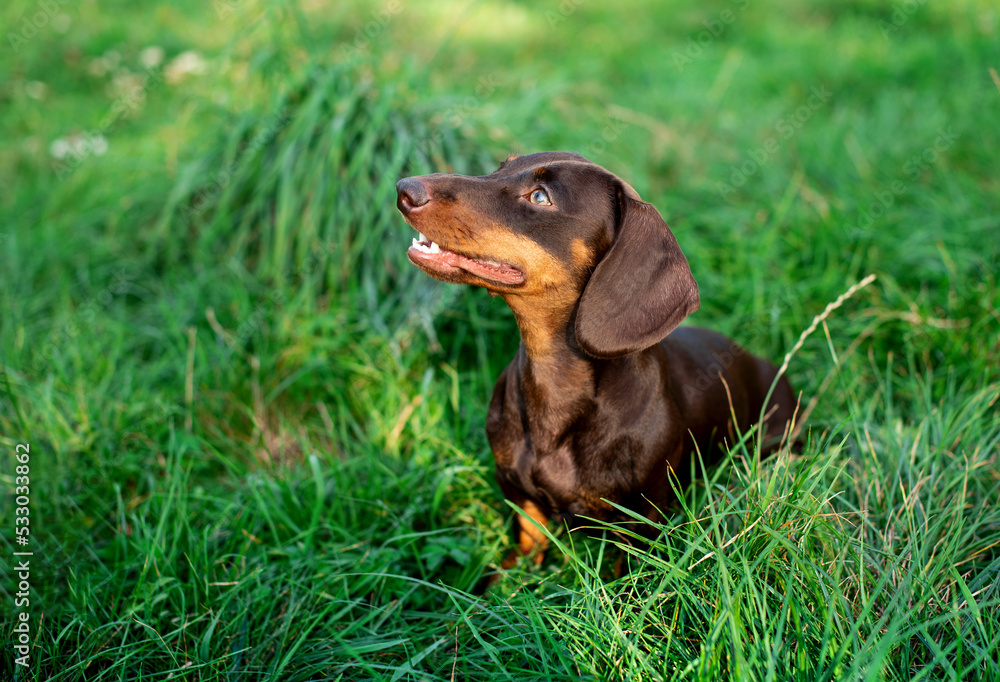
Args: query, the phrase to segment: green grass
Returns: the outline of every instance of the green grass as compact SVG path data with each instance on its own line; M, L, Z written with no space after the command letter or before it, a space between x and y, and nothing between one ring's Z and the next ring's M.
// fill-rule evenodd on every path
M251 2L189 3L160 7L71 2L24 44L2 46L0 174L0 440L5 451L0 519L14 517L14 444L31 443L31 666L13 664L14 580L5 572L1 678L71 680L479 680L830 680L1000 680L1000 126L1000 11L987 0L896 5L860 0L710 3L406 4ZM393 183L406 174L437 171L485 173L509 151L578 150L630 181L670 222L699 282L703 307L690 321L731 334L756 352L779 362L826 305L871 272L878 278L829 314L792 357L788 374L810 408L802 449L756 463L749 441L684 495L647 551L627 550L630 572L614 577L621 527L601 539L556 528L546 561L508 571L485 595L478 587L509 548L510 510L494 482L483 422L493 382L518 346L513 318L501 300L431 281L406 263L407 229L395 211ZM206 58L204 74L168 80L158 65L144 86L141 56L153 44L170 60L191 49ZM52 142L101 129L108 149L59 166L49 153ZM41 6L21 1L0 11L14 31ZM4 559L13 565L13 523L0 534Z

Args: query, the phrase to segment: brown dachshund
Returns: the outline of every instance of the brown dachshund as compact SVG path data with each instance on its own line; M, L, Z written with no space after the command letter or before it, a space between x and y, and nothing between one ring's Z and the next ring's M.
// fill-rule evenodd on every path
M778 371L716 332L677 325L699 307L698 288L676 239L656 209L618 177L575 153L547 152L508 158L495 172L481 177L436 174L399 180L397 205L407 222L420 233L407 253L412 262L438 280L480 286L503 297L515 315L523 343L495 385L486 423L502 493L543 527L552 516L561 516L574 525L579 516L619 522L627 520L608 500L653 520L676 498L671 476L683 485L689 480L690 456L698 449L707 465L764 416L763 452L773 450L787 435L796 407L792 387L781 376L765 409L764 402ZM547 539L534 525L515 518L519 552L540 558Z

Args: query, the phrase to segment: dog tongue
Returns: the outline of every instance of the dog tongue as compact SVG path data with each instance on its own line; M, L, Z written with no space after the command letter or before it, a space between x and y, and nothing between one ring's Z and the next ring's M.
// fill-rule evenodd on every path
M521 283L524 279L523 274L514 268L494 262L476 260L448 251L443 251L449 256L454 257L456 266L486 279L512 284Z
M411 247L410 251L420 260L426 263L453 268L459 268L485 279L510 284L518 284L524 280L523 274L516 269L496 262L478 260L470 258L437 246L438 252L430 252L422 248Z

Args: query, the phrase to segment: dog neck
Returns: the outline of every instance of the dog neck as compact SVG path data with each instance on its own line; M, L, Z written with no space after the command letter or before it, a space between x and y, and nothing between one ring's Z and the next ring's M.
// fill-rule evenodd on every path
M516 366L533 442L543 450L553 446L577 418L581 410L592 401L596 393L594 374L594 359L587 356L575 342L572 312L566 313L564 306L547 310L534 302L511 297L507 301L515 315L521 334L522 343L516 358Z

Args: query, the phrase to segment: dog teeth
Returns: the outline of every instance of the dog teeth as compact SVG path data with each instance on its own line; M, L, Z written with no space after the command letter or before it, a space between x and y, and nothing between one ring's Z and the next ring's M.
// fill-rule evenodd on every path
M434 242L429 240L426 236L420 233L418 238L413 238L411 248L413 248L424 253L431 254L438 254L442 252L439 245ZM429 242L429 245L425 243L423 242Z

